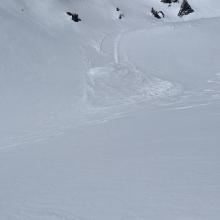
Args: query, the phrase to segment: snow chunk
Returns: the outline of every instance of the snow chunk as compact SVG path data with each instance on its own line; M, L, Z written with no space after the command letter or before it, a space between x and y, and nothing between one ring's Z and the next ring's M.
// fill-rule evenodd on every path
M136 67L126 63L124 64L111 64L104 67L97 67L93 68L88 71L86 76L87 80L86 85L86 101L94 107L111 106L121 106L129 104L133 104L146 101L152 100L158 98L162 98L175 95L180 92L180 87L168 81L163 80L149 76L146 74L139 71Z

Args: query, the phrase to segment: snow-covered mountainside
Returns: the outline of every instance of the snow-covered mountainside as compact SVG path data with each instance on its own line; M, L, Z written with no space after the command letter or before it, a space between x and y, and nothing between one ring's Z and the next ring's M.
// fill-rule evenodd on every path
M0 192L0 219L5 220L53 220L57 219L61 220L146 220L218 220L220 216L219 206L220 202L220 160L220 29L220 0L187 0L194 12L181 17L177 17L182 1L169 5L156 0L0 0ZM151 13L152 7L157 11L162 11L166 17L157 20ZM78 14L81 21L75 23L66 12Z

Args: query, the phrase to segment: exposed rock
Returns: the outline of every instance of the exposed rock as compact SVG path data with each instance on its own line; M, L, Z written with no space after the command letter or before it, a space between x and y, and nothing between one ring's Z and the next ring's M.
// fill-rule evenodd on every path
M122 19L124 16L124 14L122 13L120 14L119 15L119 19Z
M162 3L167 3L168 4L175 3L179 2L179 0L161 0Z
M82 20L80 19L78 14L69 12L66 12L67 15L71 16L73 21L76 22L78 22Z
M165 17L165 14L161 11L156 11L152 6L151 12L154 16L155 17L158 19L162 19L160 18Z
M183 0L182 4L181 5L180 10L178 14L178 16L183 17L181 16L187 15L194 12L194 11L189 4L187 0Z
M161 0L162 4L163 3L171 4L172 2L172 0Z

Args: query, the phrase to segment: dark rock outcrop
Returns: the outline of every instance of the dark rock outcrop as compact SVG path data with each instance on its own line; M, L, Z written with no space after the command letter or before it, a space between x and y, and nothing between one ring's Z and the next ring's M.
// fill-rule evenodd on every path
M69 12L66 12L67 15L71 16L73 21L76 22L78 22L82 20L80 19L78 14Z
M121 15L120 13L118 18L121 19L125 16L124 15L122 12Z
M161 0L162 4L163 3L171 4L172 2L172 0Z
M161 0L162 3L167 3L168 4L175 3L179 2L179 0Z
M181 16L187 15L194 12L194 11L189 4L187 0L183 0L182 4L181 5L180 10L178 14L178 16L183 17Z
M152 6L151 12L154 16L155 17L158 19L161 19L163 17L164 19L165 16L163 12L161 11L156 11Z

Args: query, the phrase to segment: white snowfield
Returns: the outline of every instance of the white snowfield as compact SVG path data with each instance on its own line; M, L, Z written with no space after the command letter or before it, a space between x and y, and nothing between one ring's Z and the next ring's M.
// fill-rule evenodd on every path
M157 0L0 0L0 220L220 220L220 0L188 0L195 12L180 19L177 15L181 3L174 3L169 7ZM160 20L153 17L150 12L152 7L165 13L165 18ZM75 24L65 12L78 13L82 21ZM120 13L124 16L119 20Z

